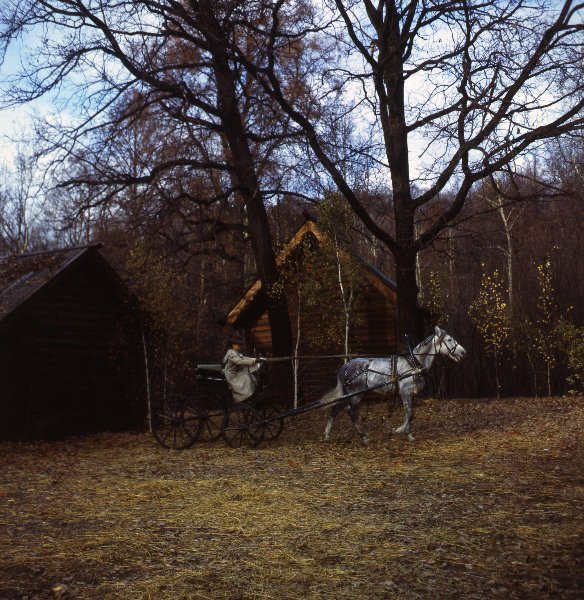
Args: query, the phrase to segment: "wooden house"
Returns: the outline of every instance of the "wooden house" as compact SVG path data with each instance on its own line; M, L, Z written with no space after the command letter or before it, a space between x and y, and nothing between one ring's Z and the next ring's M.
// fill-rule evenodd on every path
M349 352L367 355L383 355L396 351L396 286L389 278L357 256L351 255L358 267L361 298L351 319ZM297 353L304 356L342 354L344 349L338 338L323 341L322 334L326 324L342 318L341 314L331 312L326 302L312 306L298 318L298 304L295 300L295 291L289 287L286 291L293 337L298 337L298 323L302 323ZM271 355L272 343L264 296L261 292L261 282L257 279L227 315L227 323L230 328L244 334L249 350L265 355ZM326 236L320 231L316 222L307 220L278 255L277 260L281 267L309 238L317 247L327 241ZM321 361L308 365L309 359L305 359L304 377L306 386L312 388L319 384L329 385L334 379L339 360Z
M143 355L140 340L140 317L122 281L100 252L98 246L89 246L0 258L0 438L30 438L51 437L105 430L123 430L143 425L145 416Z

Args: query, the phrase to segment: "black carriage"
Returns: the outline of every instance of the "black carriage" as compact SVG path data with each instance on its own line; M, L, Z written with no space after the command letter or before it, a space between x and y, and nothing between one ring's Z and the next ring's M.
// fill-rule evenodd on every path
M246 401L238 403L234 402L220 364L200 364L195 368L195 383L193 391L188 394L172 394L163 398L153 410L151 418L152 431L158 442L166 448L179 449L188 448L198 441L215 441L221 438L231 447L239 447L243 445L255 447L263 441L277 438L283 430L284 420L279 417L282 407L282 399L270 381L270 377L265 372L257 373L258 383L254 395Z
M416 387L416 379L426 375L436 355L446 356L458 362L464 358L466 352L459 343L437 326L435 332L415 347L405 354L382 357L358 358L341 367L354 370L349 379L349 370L337 372L337 387L324 395L316 394L317 399L280 413L281 398L278 387L271 385L265 375L260 376L254 395L246 402L234 403L220 365L198 365L196 371L197 385L194 393L189 396L172 395L164 399L152 416L152 429L158 441L167 448L187 448L199 439L212 440L222 437L232 448L244 445L255 447L264 440L277 438L282 431L285 418L298 415L304 412L342 404L353 398L351 419L366 443L367 436L358 420L358 405L365 393L390 389L396 397L401 394L406 414L405 422L394 432L405 433L412 439L410 426L412 415L411 404L412 396L420 391L423 386ZM352 355L338 355L315 357L287 357L266 359L272 363L286 360L348 358ZM404 389L400 382L410 379L410 385Z

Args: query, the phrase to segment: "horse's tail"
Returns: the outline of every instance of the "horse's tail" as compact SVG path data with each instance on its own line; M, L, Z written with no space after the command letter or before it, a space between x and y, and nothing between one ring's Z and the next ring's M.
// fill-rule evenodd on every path
M324 406L335 399L340 398L343 394L343 387L340 381L337 381L336 387L330 390L323 395L320 399L317 407Z

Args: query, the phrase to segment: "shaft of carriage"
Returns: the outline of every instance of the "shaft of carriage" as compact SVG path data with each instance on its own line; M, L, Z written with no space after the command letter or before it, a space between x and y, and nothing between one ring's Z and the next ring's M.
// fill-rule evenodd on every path
M153 413L152 430L159 443L167 448L182 449L192 446L197 440L214 441L221 437L232 448L243 446L256 447L264 441L277 438L284 428L284 420L311 411L334 406L344 402L356 396L391 386L396 390L400 381L421 372L422 368L417 364L401 375L394 374L372 386L362 387L329 400L318 399L294 408L281 411L271 402L270 394L263 390L249 400L239 403L233 403L221 366L217 364L198 364L195 369L198 388L189 395L174 394L166 397L159 408ZM273 357L264 360L269 363L286 361L348 359L354 355L339 354L335 355Z
M196 366L197 380L205 383L190 395L172 394L164 398L162 404L153 412L151 425L153 433L159 443L167 448L184 449L191 447L196 441L215 441L221 437L231 447L249 446L256 447L264 441L278 438L284 427L284 420L307 412L332 406L358 395L397 383L395 377L371 388L361 389L328 401L316 400L295 408L281 411L271 404L261 404L262 397L237 404L229 402L226 383L221 370L221 364L200 364ZM351 355L328 355L324 356L299 356L268 358L265 362L276 362L298 360L344 359Z
M296 408L291 409L263 418L251 409L247 414L245 421L240 421L236 424L235 429L241 436L245 430L250 438L249 446L256 447L265 439L261 432L272 423L278 421L280 424L280 432L283 426L283 422L284 418L293 417L311 411L337 405L357 396L391 386L393 386L395 391L400 381L421 373L425 370L420 366L416 365L406 372L398 375L393 375L388 379L377 384L359 389L328 400L319 399L308 403ZM334 358L336 358L347 355L335 355ZM288 357L288 359L293 359L297 357ZM331 358L330 355L325 358ZM271 359L275 361L279 359Z

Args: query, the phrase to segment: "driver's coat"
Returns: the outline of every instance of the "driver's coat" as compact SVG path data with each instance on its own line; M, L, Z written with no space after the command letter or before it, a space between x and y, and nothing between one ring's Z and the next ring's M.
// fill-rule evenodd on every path
M256 377L254 373L260 368L255 358L247 357L234 349L229 349L223 359L223 370L227 382L232 392L235 403L241 402L252 396L255 391L257 383Z

